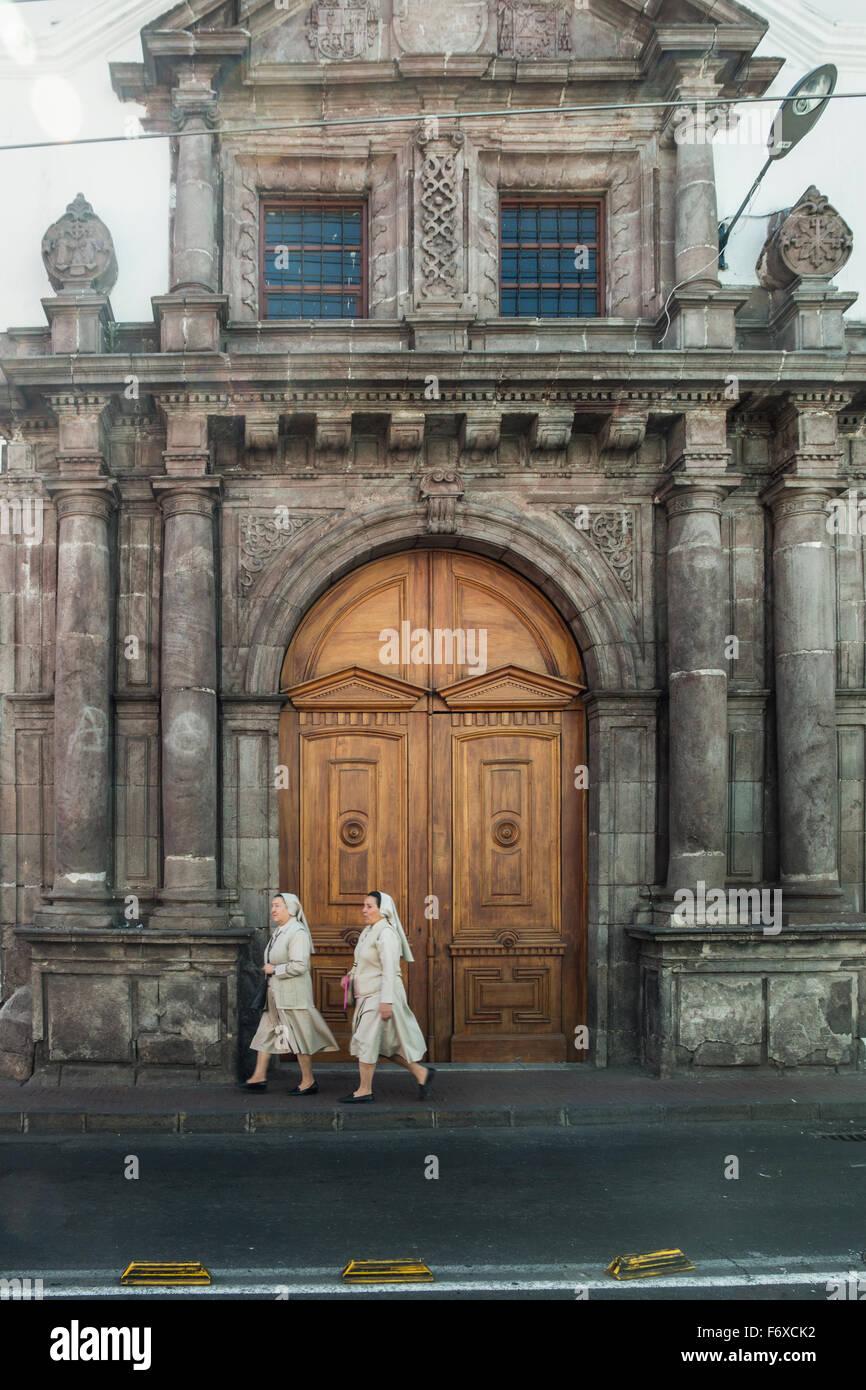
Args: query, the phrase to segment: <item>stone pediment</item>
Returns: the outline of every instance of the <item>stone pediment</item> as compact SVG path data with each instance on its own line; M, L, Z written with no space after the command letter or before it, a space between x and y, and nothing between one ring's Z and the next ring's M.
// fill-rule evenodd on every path
M357 666L351 666L334 673L308 681L282 692L288 695L294 707L299 710L320 711L333 710L406 711L412 709L427 693L426 688Z
M497 710L520 709L527 710L562 709L570 706L585 689L583 685L545 674L534 673L516 666L506 666L453 684L436 692L449 708L454 711L471 710Z
M546 62L638 58L663 32L665 49L678 30L683 36L683 51L691 51L698 39L694 29L730 29L730 41L719 46L751 50L768 26L759 16L734 0L662 0L651 19L642 0L274 0L184 0L147 25L144 35L161 49L173 34L199 37L210 44L218 31L249 35L251 66L272 70L277 65L313 65L366 62L392 63L405 57L444 54Z

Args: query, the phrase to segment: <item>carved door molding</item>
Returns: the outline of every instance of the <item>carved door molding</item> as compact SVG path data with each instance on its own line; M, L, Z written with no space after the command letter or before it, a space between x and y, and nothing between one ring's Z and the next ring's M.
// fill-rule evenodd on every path
M586 1021L585 792L574 788L574 768L586 762L582 664L572 637L546 598L514 572L476 555L435 549L390 556L349 574L322 597L300 625L286 657L282 685L288 701L280 722L280 760L289 770L289 787L280 793L280 887L300 893L318 948L313 960L316 1001L344 1046L350 1033L339 984L362 926L360 905L367 890L377 886L394 894L416 959L404 974L413 1009L428 1039L431 1060L582 1060L573 1047L574 1027ZM437 634L483 632L484 670L477 641L437 645Z

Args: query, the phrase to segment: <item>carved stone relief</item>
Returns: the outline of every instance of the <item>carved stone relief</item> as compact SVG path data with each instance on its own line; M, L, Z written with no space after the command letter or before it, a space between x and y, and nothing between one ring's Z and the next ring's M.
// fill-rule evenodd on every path
M273 512L266 514L246 513L240 518L239 535L238 583L240 598L246 596L257 578L267 567L275 555L303 529L313 521L312 517L280 514L278 518Z
M318 61L349 61L364 57L376 42L379 17L378 6L371 0L318 0L311 7L307 28L308 41Z
M573 0L498 0L498 53L506 57L553 59L570 56L572 47L570 25L573 9Z
M465 139L460 132L453 132L441 138L433 137L425 127L416 138L422 157L418 181L418 307L431 303L453 304L462 300L463 249L462 244L462 147Z
M768 224L768 235L756 267L759 282L766 288L781 289L793 283L797 278L813 276L831 277L844 267L850 257L853 246L853 233L843 219L816 187L810 186L792 209L773 215Z
M633 601L636 597L635 550L635 537L634 514L629 508L590 509L588 526L577 526L599 551ZM572 526L576 526L579 514L575 508L557 508L556 513Z

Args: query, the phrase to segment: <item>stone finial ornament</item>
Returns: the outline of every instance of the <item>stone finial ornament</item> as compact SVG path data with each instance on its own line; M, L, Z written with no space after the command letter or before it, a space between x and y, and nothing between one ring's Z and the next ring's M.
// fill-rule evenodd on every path
M47 230L42 241L42 257L52 288L58 292L110 292L117 280L118 270L112 237L104 223L97 217L88 201L80 193L68 206L64 215Z
M831 278L848 262L853 246L853 234L843 219L816 187L810 185L794 207L775 214L769 221L767 238L756 266L759 283L767 289L784 289L800 278L816 277Z

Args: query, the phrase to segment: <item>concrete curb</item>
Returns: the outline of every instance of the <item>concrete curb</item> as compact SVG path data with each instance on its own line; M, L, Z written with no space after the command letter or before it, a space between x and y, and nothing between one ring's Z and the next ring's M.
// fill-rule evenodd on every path
M199 1111L93 1112L60 1110L0 1111L0 1134L95 1134L135 1132L161 1134L264 1134L278 1132L345 1132L482 1128L564 1127L577 1128L588 1125L750 1122L787 1120L834 1125L843 1123L866 1126L866 1099L819 1102L774 1101L641 1104L481 1107L461 1109L414 1109L383 1106L360 1109L308 1110L284 1109L203 1112Z

